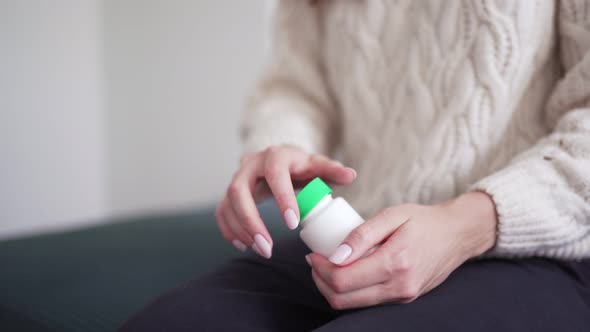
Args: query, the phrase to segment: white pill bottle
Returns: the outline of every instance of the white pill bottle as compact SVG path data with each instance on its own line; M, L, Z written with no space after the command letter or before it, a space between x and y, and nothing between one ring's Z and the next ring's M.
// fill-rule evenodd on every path
M361 216L341 197L333 198L331 194L333 190L319 178L315 178L304 187L296 196L300 214L300 224L302 228L300 236L303 241L313 252L329 257L335 252L337 248L345 239L352 230L364 222Z

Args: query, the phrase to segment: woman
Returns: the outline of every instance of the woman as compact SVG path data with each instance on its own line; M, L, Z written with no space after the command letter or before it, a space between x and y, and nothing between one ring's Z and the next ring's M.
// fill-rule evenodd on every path
M128 322L124 330L245 330L388 331L590 331L590 110L590 0L535 1L447 1L425 0L306 1L284 0L276 7L272 58L258 84L243 122L244 157L215 216L224 238L242 252L250 248L263 258L244 257L205 277L192 281L157 300ZM290 230L296 228L299 218L293 185L318 176L342 186L339 191L368 221L351 233L329 259L310 253L297 241L274 243L256 209L255 200L271 192ZM378 243L379 249L366 258L361 257ZM339 154L347 168L332 157Z

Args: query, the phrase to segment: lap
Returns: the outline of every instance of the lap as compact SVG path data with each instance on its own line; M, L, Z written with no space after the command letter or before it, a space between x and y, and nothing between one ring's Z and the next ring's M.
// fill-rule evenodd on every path
M335 313L317 290L312 280L309 267L303 258L309 251L299 239L294 237L276 241L272 259L266 260L250 252L241 258L232 260L215 271L179 286L155 300L123 326L122 331L193 331L197 329L211 331L219 330L252 331L302 331L311 330L334 318Z
M537 258L520 260L489 259L473 261L465 264L458 269L440 286L429 293L408 304L393 304L351 311L317 329L318 332L339 331L357 331L363 329L374 331L556 331L590 331L590 262L577 263L559 262Z
M313 284L304 256L308 251L298 238L276 242L272 260L264 260L252 254L229 262L214 272L184 284L157 299L125 324L121 331L191 331L195 330L290 331L316 330L321 332L370 330L375 331L499 331L554 331L558 329L571 331L586 330L590 325L590 263L558 262L539 258L519 260L492 259L472 261L460 267L442 285L411 303L398 305L392 304L357 310L339 312L332 310Z

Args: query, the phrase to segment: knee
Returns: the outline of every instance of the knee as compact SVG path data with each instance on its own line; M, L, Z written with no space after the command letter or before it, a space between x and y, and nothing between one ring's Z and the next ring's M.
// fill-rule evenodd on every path
M188 292L179 287L159 297L142 309L136 313L120 327L119 332L132 332L169 331L173 332L188 331L194 331L195 326L201 326L206 320L204 311L199 309L204 307L202 301L204 300L202 296L192 296L193 292ZM207 295L203 293L200 295Z

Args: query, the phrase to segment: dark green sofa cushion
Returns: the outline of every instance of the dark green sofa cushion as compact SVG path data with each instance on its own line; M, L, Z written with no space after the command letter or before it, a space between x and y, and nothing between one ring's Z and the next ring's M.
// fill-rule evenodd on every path
M118 221L100 226L71 232L0 242L0 331L85 331L113 331L128 317L157 295L173 286L212 268L228 258L239 254L235 249L223 241L216 227L212 208L194 212L175 215L164 215ZM259 208L273 236L283 236L287 231L274 204L269 202Z

